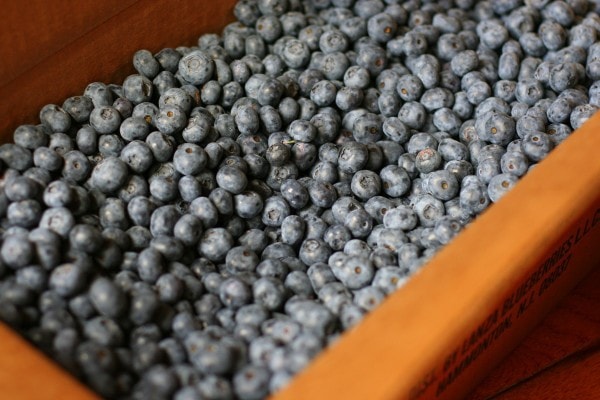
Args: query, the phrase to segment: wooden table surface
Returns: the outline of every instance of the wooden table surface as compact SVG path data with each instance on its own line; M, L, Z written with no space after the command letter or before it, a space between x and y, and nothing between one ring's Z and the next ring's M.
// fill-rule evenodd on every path
M504 360L474 391L468 400L481 400L570 399L585 400L600 399L600 264L592 273L571 292L522 343L519 347Z

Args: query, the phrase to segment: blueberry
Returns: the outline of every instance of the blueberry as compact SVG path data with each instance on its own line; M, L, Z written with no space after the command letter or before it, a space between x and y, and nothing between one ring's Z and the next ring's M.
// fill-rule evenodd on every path
M180 216L179 211L173 206L168 205L166 206L158 207L148 199L140 196L141 197L134 198L127 206L128 213L134 221L142 226L149 226L154 236L167 235L171 235Z
M579 105L573 109L570 118L571 127L574 129L578 129L580 127L597 111L598 107L594 105L590 104L583 105Z
M355 304L365 311L371 311L379 305L383 300L385 296L384 292L380 289L375 286L369 286L371 287L366 287L355 292L354 300L353 300Z
M222 398L225 399L233 397L233 390L231 386L227 380L216 375L208 375L198 382L197 387L202 396L208 399L218 399Z
M62 264L54 269L50 275L49 280L49 287L63 297L70 297L83 290L87 279L87 273L82 267L77 264Z
M154 122L159 131L163 133L171 135L184 129L187 121L187 118L184 111L180 106L167 105L161 108Z
M477 81L470 86L467 90L466 93L468 101L473 105L477 105L487 98L491 96L492 92L490 86L485 82L481 81Z
M35 181L31 179L24 176L18 176L13 179L7 181L4 186L4 193L9 201L19 201L36 198L39 192L39 188Z
M288 179L282 183L280 188L281 194L291 207L298 209L304 207L307 203L309 199L309 194L307 189L297 181L293 179Z
M442 162L441 155L435 149L429 148L425 148L418 152L415 159L415 166L418 171L422 173L428 173L433 171L439 168Z
M519 41L523 50L525 54L534 57L539 57L543 56L546 52L546 48L542 39L538 35L533 32L528 32L520 36Z
M521 146L523 153L531 160L536 162L540 161L548 155L549 151L553 148L553 144L549 137L546 133L540 132L533 132L526 135L523 139Z
M202 224L205 228L209 228L215 226L217 222L219 215L218 210L208 197L198 197L189 204L189 213L197 217L201 220Z
M31 150L35 150L40 147L46 146L48 142L48 135L40 128L34 125L21 125L14 130L13 139L14 143L20 146Z
M109 318L102 316L98 316L86 321L83 327L83 332L85 337L103 346L115 346L123 343L123 333L115 321Z
M262 214L262 221L265 225L270 226L275 226L279 227L282 223L285 218L290 214L290 210L289 206L286 201L281 197L275 196L267 199L264 203Z
M66 178L72 181L81 183L87 179L92 169L92 167L87 157L81 152L76 150L72 150L63 155L64 162L63 165L62 175Z
M374 274L374 269L370 260L355 256L351 256L346 259L342 265L338 273L338 277L344 285L350 289L355 290L366 287L372 281Z
M381 180L379 176L374 172L367 170L361 170L356 173L352 178L351 189L354 194L361 199L366 200L376 195L380 192L381 188Z
M136 104L132 111L131 117L141 117L151 126L155 126L155 119L160 109L154 104L150 102L141 102L143 103Z
M437 220L443 216L445 211L444 204L439 200L432 196L427 194L422 194L417 200L414 205L414 210L418 217L420 222L422 226L428 227L433 226Z
M271 374L266 368L249 365L237 373L233 378L233 392L241 399L248 400L265 398L269 392L269 385Z
M478 137L489 142L499 144L508 144L514 137L516 128L514 120L509 116L503 113L495 112L492 111L484 114L476 119L475 127Z
M377 75L387 67L387 59L386 55L385 50L378 46L374 44L366 44L368 45L361 46L358 50L356 60L356 64L361 67L365 68L371 75Z
M79 224L74 226L69 233L69 242L71 247L79 251L90 253L94 253L101 249L103 243L100 230L93 226L84 224Z
M262 211L263 205L263 201L259 195L255 192L251 191L246 191L234 196L234 207L237 215L243 218L251 218L256 216Z
M420 129L425 124L426 112L425 108L419 103L410 101L412 102L406 102L401 108L399 112L398 117L406 126L412 129Z
M234 194L240 194L246 187L248 183L248 179L244 173L238 168L226 165L218 169L216 178L218 186Z
M500 173L500 164L499 160L493 157L487 157L482 159L478 162L476 172L477 176L485 183L488 183L491 178L499 173Z
M564 124L549 124L546 133L549 135L551 140L555 146L559 144L571 134L572 132L571 128Z
M583 25L577 25L572 27L569 33L569 43L571 46L575 46L587 49L593 44L595 43L597 34L595 29L590 26L581 24Z
M557 23L550 20L542 22L539 27L539 34L542 41L545 47L549 50L553 51L558 50L564 46L567 40L567 33L561 25Z
M185 128L183 127L182 136L187 142L194 143L199 143L208 137L211 131L212 125L211 121L207 116L203 115L197 115L190 117Z
M508 102L514 101L515 99L516 82L508 80L500 80L494 84L493 91L493 96Z
M140 116L136 117L130 117L125 119L121 124L119 131L122 137L128 141L139 140L145 140L148 135L150 131L150 127L144 118Z
M173 304L180 300L184 293L184 288L185 286L182 280L173 274L168 273L162 275L158 279L156 283L156 287L159 295L159 299L163 302Z
M397 29L397 24L394 18L390 15L386 13L379 13L372 16L368 19L367 26L367 32L369 36L379 42L385 43L394 37Z
M140 173L142 174L149 170L152 164L153 160L152 150L143 142L139 141L132 141L123 148L119 157L122 161L126 163L129 168L136 173Z
M439 200L446 201L454 198L459 192L459 186L458 182L453 174L446 170L440 170L438 171L433 171L426 176L423 183L425 190Z
M576 64L572 63L562 63L556 65L551 69L549 83L551 88L556 92L561 92L577 84L578 80L578 74Z
M33 164L37 167L45 169L49 171L55 171L61 168L63 164L63 159L58 153L53 150L46 147L39 147L34 150L33 157Z
M307 45L303 42L299 40L295 39L289 39L285 44L282 50L281 57L288 67L293 68L300 68L305 66L308 64L310 57L310 51ZM259 32L260 35L260 29Z
M219 261L224 259L227 253L233 245L233 240L230 233L226 230L222 228L210 228L203 234L199 242L198 247L200 254L212 261Z
M255 302L269 310L276 310L282 306L285 299L285 289L281 281L273 278L263 277L254 282L252 288L252 295Z
M16 236L7 236L4 240L0 249L0 255L4 264L11 268L17 269L26 266L32 261L34 254L33 247L30 241L25 238L23 238Z
M300 248L299 253L301 259L305 264L310 265L321 262L326 262L331 254L331 250L328 244L324 241L320 239L315 238L304 240Z
M268 105L264 105L259 111L259 116L262 124L268 133L271 133L283 130L283 124L282 117L279 112L275 107Z
M213 61L207 54L200 50L196 50L186 55L179 60L178 71L183 79L187 82L194 85L200 85L205 83L211 79L215 69L215 66Z
M484 184L477 179L475 182L469 184L465 184L465 177L463 180L463 185L461 189L459 197L461 206L465 208L469 213L478 214L486 208L490 201Z
M494 176L490 181L488 185L488 194L491 201L496 202L503 196L515 185L518 180L517 176L509 173L504 173Z
M291 152L291 160L298 169L302 171L308 170L312 167L314 163L317 158L317 149L315 145L311 143L297 142L292 145Z
M386 266L377 270L373 279L373 286L378 288L386 294L391 294L406 282L406 276L402 273L401 269L393 266ZM404 245L409 246L410 244Z
M555 21L561 25L567 27L571 25L574 17L573 9L565 2L559 1L555 1L548 4L542 11L542 16L547 19Z
M93 187L107 194L117 191L126 181L128 174L127 166L121 159L114 157L107 157L95 166L91 174L91 179Z
M337 90L334 84L327 80L323 80L316 83L312 88L310 92L311 99L317 106L322 107L331 105L336 99Z
M40 111L39 115L40 121L43 125L48 127L52 132L68 132L71 126L72 120L70 115L62 108L54 104L48 104L43 107Z
M231 349L226 346L223 342L203 336L198 331L186 336L185 343L186 350L188 354L188 358L199 371L206 374L220 374L228 372L231 368L233 363L233 355Z
M25 228L32 228L36 226L41 218L42 208L39 202L30 199L12 203L8 206L7 215L8 222L13 226L17 226Z
M159 72L161 67L160 63L156 60L151 52L147 50L140 50L133 54L133 64L138 73L146 77L151 79L155 77Z
M450 91L446 89L440 88L433 88L425 91L421 97L420 101L423 106L429 111L435 111L441 108L446 108L452 106L454 101L454 97Z
M170 89L175 88L178 84L177 80L174 75L174 74L168 71L164 70L156 75L152 82L156 89L159 95L162 95ZM128 99L127 102L131 103ZM113 106L117 108L114 104Z
M336 166L333 162L325 161L320 161L314 165L311 171L311 177L315 180L319 181L326 182L333 184L338 181L338 170Z
M31 151L21 146L15 144L7 143L0 146L0 160L7 166L14 169L19 171L23 171L30 167L33 163L32 155Z
M368 151L365 145L357 142L348 142L342 146L339 153L338 166L341 171L349 173L355 173L366 165L368 155Z
M200 146L190 143L179 145L173 156L173 162L176 169L183 175L195 175L203 170L207 163L207 154Z
M355 209L347 214L344 219L344 225L351 233L354 237L359 238L363 238L367 236L371 231L373 224L372 218L367 212L362 209Z
M66 209L68 208L61 207L47 209L43 214L39 224L39 228L44 228L49 229L62 236L65 237L67 236L70 230L75 223L75 219L70 210Z
M519 101L531 106L541 99L543 95L543 88L541 84L537 80L531 79L527 79L523 80L519 80L515 91L516 99Z

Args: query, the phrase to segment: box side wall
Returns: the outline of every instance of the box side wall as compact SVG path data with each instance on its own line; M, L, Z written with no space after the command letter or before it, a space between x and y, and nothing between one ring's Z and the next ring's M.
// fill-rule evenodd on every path
M14 1L4 2L2 10L2 26L0 33L0 88L6 84L80 37L85 35L129 7L141 1L139 0L104 0L100 2L84 2L76 0L54 0L50 8L47 0L28 0L25 8L22 2Z
M562 257L557 257L554 261L548 258L538 264L528 278L536 282L531 285L527 284L527 290L521 290L520 286L507 297L498 302L497 307L490 315L497 313L498 317L497 321L486 334L468 346L463 345L453 351L448 352L448 357L458 353L457 358L445 368L442 363L444 372L437 383L424 398L451 399L462 398L492 370L494 366L522 341L525 337L564 296L570 292L582 278L588 274L591 269L598 266L598 262L593 262L600 254L600 202L587 211L574 227L566 232L559 245L554 248L559 252L562 245L569 247ZM586 225L590 226L595 219L595 228L580 237ZM545 360L547 365L553 360Z
M484 400L513 386L518 385L529 379L533 379L543 371L553 365L565 362L576 354L580 354L600 345L600 273L600 259L585 260L594 264L593 271L582 280L579 284L518 346L510 355L481 382L468 396L468 400Z
M493 400L519 400L542 399L598 399L600 391L600 376L598 372L600 368L600 348L595 348L575 355L542 372L531 379L496 396Z
M135 72L131 60L135 51L145 48L155 52L165 47L173 47L196 44L199 34L209 32L220 32L225 25L233 20L232 9L235 0L205 1L186 0L175 2L160 0L148 0L141 4L135 3L110 17L109 11L100 4L89 2L77 2L85 5L85 10L98 9L98 19L105 21L84 33L78 33L72 41L64 37L53 37L49 42L61 41L56 51L41 59L24 59L18 67L12 66L10 70L27 69L0 87L0 139L6 141L18 125L26 123L39 124L38 112L45 104L54 103L61 105L67 97L82 94L87 84L96 81L121 84L126 76ZM22 23L27 27L32 52L36 51L35 36L47 37L46 26L34 20L27 20ZM60 0L51 12L47 2L35 2L32 6L54 13L70 16L75 13L69 0ZM19 57L25 52L19 47L8 47L2 56L10 60L10 65L15 63L14 59ZM3 15L6 19L23 20L19 15L24 5L18 8L12 6L7 10L13 14ZM6 32L11 26L1 26L0 43L6 42L12 33ZM69 18L65 17L64 23L69 24Z

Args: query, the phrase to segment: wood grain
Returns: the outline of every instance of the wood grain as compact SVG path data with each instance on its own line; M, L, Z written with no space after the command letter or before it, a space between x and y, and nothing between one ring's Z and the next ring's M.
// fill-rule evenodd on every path
M95 2L86 6L86 2L78 0L54 0L51 4L46 0L28 0L26 8L21 1L7 1L2 4L2 26L0 33L0 87L27 71L64 47L93 30L124 10L141 0L106 0Z
M534 376L530 379L493 397L494 400L516 400L549 399L600 400L600 348L595 348L585 352L577 353Z
M594 272L589 275L544 320L472 393L467 399L472 400L480 400L489 399L501 392L528 380L549 368L564 361L569 365L573 363L569 358L576 354L588 351L600 345L600 264L597 264ZM548 383L557 390L564 384L568 385L572 383L559 380ZM596 369L597 374L600 378L600 369ZM600 391L596 394L600 399Z
M44 12L56 16L70 16L74 14L95 15L101 23L78 35L71 32L55 32L56 24L44 25L42 21L24 19L20 16L25 3L11 2L12 6L3 11L2 19L21 21L28 38L23 45L30 45L29 50L16 46L3 47L2 58L9 60L8 73L20 70L11 64L25 53L35 53L37 48L34 42L38 36L45 41L61 43L55 51L40 59L33 54L23 59L22 72L0 87L0 140L6 141L18 125L26 123L38 123L38 113L42 106L49 103L61 104L67 97L81 94L89 82L121 83L126 76L135 72L131 64L133 52L143 48L158 52L161 48L195 44L199 35L206 32L220 32L227 23L233 20L232 8L235 0L205 1L188 0L175 2L163 0L147 0L139 3L135 2L113 15L114 10L102 6L103 2L79 1L75 9L71 0L61 0L50 2L41 0L33 2L36 16L45 15ZM0 24L0 37L5 42L11 42L13 26ZM66 17L60 21L69 24Z

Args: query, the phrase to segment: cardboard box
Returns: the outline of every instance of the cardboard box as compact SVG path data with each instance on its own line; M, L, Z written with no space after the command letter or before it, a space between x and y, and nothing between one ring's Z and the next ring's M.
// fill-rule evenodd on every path
M517 185L512 192L487 211L401 289L333 346L324 352L282 392L273 397L277 400L306 399L454 399L465 395L507 354L511 351L559 300L588 273L600 253L600 133L600 116L596 116L564 143ZM15 1L5 5L0 30L0 135L7 142L17 124L36 122L37 111L46 103L61 103L66 97L82 93L87 83L94 81L119 82L133 71L130 60L133 52L143 47L157 52L161 47L193 44L201 32L217 32L233 18L231 11L234 0L211 2L150 0L143 2L129 0L97 2L57 1L50 6L43 0L32 0L25 6ZM11 399L94 398L93 394L4 326L0 326L0 393Z
M583 373L581 366L575 365L582 360L582 356L600 352L600 277L600 268L596 268L581 281L518 346L511 354L507 357L467 396L467 400L485 400L497 395L502 400L507 400L502 396L509 395L528 394L535 386L539 387L540 393L554 391L554 396L537 396L537 398L559 398L567 392L571 398L594 398L594 396L576 396L571 393L573 387L588 386L588 390L596 390L596 398L600 392L599 363L596 369L589 369L587 373ZM545 377L552 376L547 374L549 370L564 371L566 376L568 369L574 372L566 379L553 381L550 385ZM520 398L533 398L529 395L524 395Z

